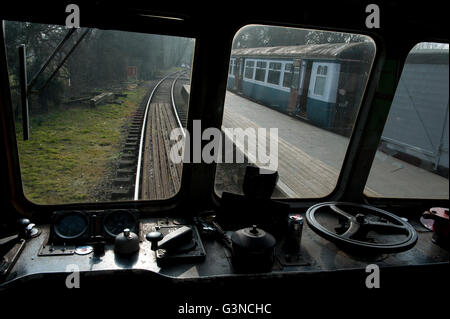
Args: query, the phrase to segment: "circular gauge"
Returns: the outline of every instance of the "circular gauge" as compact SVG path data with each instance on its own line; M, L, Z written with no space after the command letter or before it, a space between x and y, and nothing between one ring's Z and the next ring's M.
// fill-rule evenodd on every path
M118 211L114 211L110 213L105 217L104 222L104 229L109 235L114 237L121 233L124 229L128 228L131 232L137 233L138 229L138 222L136 216L130 212L125 210L120 210Z
M75 212L71 212L62 216L58 219L54 225L54 229L56 234L60 237L64 239L74 239L79 237L85 233L88 228L88 224L87 220L85 216L79 213Z

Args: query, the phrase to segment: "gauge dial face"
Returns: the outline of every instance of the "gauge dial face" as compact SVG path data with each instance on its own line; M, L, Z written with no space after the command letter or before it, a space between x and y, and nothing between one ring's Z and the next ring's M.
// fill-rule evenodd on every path
M54 229L58 236L65 239L74 239L84 234L88 227L88 223L86 219L83 215L75 213L71 213L61 217L54 225Z
M137 221L134 215L127 211L114 211L104 218L104 228L106 232L110 235L115 237L122 232L127 228L131 231L135 233L137 232Z

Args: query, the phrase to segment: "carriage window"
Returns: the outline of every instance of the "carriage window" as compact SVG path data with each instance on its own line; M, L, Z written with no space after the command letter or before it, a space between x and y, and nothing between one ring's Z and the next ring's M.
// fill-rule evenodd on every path
M233 74L234 76L238 76L238 75L240 71L240 67L237 61L234 61L233 70Z
M409 54L404 65L386 123L382 135L379 147L373 162L365 190L365 194L372 197L409 198L448 199L449 195L449 65L449 44L427 43L418 43Z
M326 77L328 70L327 66L318 65L317 70L314 87L314 94L319 96L323 96L325 93Z
M249 79L253 79L254 71L254 61L246 61L245 68L245 78Z
M326 78L321 76L316 76L316 79L314 89L314 94L322 96L324 94L325 88Z
M281 73L281 68L282 64L280 63L271 62L270 64L269 62L269 69L267 82L275 85L279 85Z
M283 87L288 88L290 88L292 80L292 70L293 64L291 63L287 63L286 65L285 63L285 68L283 78Z
M319 66L318 69L317 74L320 75L326 76L328 71L328 67L326 66Z
M255 75L255 80L264 82L265 80L266 71L266 67L267 63L265 62L257 61Z
M216 171L215 190L219 195L225 192L243 194L242 184L247 166L256 166L278 171L279 177L272 198L318 198L328 196L335 187L371 69L375 52L374 42L367 36L345 33L256 25L243 27L235 36L232 47L231 58L240 60L245 67L243 75L228 79L222 122L225 150L219 157Z
M189 85L194 46L194 39L159 35L84 28L77 29L71 33L66 27L33 23L5 21L5 37L18 152L23 193L31 201L38 204L58 204L131 200L162 200L172 197L179 191L183 164L171 161L169 151L175 142L169 139L171 130L187 124L188 100L183 88ZM25 57L28 80L29 139L25 141L22 123L19 57L18 47L25 44ZM45 69L41 69L60 42L62 45ZM174 108L168 94L173 87ZM147 106L148 120L144 123L144 113Z
M235 74L233 72L233 70L235 66L235 59L232 59L229 67L229 74L231 75Z

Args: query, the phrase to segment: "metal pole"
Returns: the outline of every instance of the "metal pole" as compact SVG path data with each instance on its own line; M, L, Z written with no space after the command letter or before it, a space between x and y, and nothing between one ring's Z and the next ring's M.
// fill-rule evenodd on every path
M65 36L55 49L52 54L48 57L46 61L30 82L28 86L28 89L30 92L40 74L44 71L50 62L63 45L71 36L76 29L75 28L71 28L67 33Z
M57 67L55 70L44 84L38 90L40 93L48 84L57 73L62 66L63 66L65 62L76 48L82 40L87 34L90 30L91 29L87 29L80 37L69 52L67 54Z
M25 45L23 44L19 46L19 51L20 81L21 99L22 113L23 137L25 141L29 139L29 121L28 98L27 81L26 58L26 52Z
M444 138L446 126L446 122L448 118L449 107L449 103L447 103L447 107L446 110L445 115L443 118L442 130L441 133L440 140L436 153L434 161L434 169L437 171L439 167L440 159L444 142Z

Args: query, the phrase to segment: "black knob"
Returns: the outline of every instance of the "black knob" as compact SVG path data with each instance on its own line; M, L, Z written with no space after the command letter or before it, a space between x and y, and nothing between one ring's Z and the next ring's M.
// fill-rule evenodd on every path
M19 230L19 234L21 238L26 239L30 239L39 235L40 234L40 230L34 226L36 225L32 223L31 223L29 219L23 218L18 220Z
M19 219L18 223L21 229L25 229L30 223L30 220L25 218L21 218L23 219Z
M258 235L259 233L258 229L256 225L253 225L251 230L249 231L254 235Z
M146 235L146 239L151 242L151 250L156 251L158 248L158 242L164 238L163 234L157 231L152 231L154 232L151 232Z

